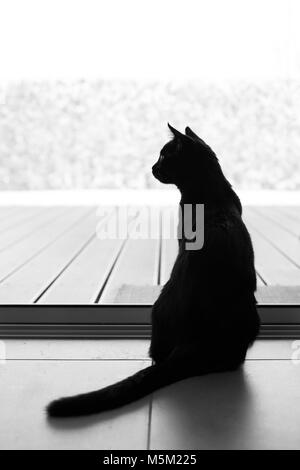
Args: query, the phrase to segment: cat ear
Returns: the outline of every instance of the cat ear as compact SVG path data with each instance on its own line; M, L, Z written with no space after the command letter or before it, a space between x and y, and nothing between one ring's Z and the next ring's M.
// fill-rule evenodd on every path
M184 134L183 134L179 131L174 128L168 123L168 126L170 130L174 136L175 137L179 139L180 141L191 142L191 138L188 136Z
M186 127L185 130L185 134L191 138L195 140L200 141L202 144L207 145L201 138L188 127Z
M195 133L192 131L190 127L186 127L185 130L185 134L189 136L190 137L197 139L199 139L199 136Z

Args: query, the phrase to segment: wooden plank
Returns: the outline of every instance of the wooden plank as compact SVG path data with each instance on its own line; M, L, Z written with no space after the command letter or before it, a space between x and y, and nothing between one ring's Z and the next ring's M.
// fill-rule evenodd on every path
M263 286L267 284L263 277L262 276L257 270L256 268L256 278L257 286Z
M96 302L99 293L109 275L115 261L124 242L122 239L100 239L95 236L63 271L49 288L38 301L38 303L49 304L87 304ZM67 235L70 240L66 240L66 249L64 247L64 239L60 241L63 245L60 251L63 255L66 260L66 254L74 241L77 238L74 230ZM109 218L110 223L115 216L116 218L116 212L111 209L112 213L101 222L97 226L100 227L104 225ZM92 228L91 233L96 232L96 218L92 224ZM79 228L80 232L87 230L84 228ZM44 255L47 256L49 249ZM36 262L38 270L38 259ZM59 262L62 262L61 256ZM96 212L92 214L96 216Z
M98 295L106 281L123 244L123 240L119 239L101 239L94 237L91 241L69 266L64 271L55 282L40 299L38 303L55 304L77 304L92 303L96 302Z
M7 219L19 213L20 215L22 208L23 207L17 206L0 206L0 220L2 221L5 219Z
M130 237L126 242L124 247L114 267L100 298L99 303L126 303L126 299L124 299L124 287L126 291L126 286L136 286L157 285L159 276L160 237L159 236L159 221L155 221L156 225L151 228L153 234L157 238L137 239L132 239L133 233L136 227L135 222L130 233ZM143 297L138 301L143 302Z
M22 224L23 222L28 220L31 218L36 216L44 211L44 208L38 207L27 207L23 208L19 208L19 210L15 211L10 217L6 217L0 221L0 233L6 232L12 228Z
M36 233L39 229L43 227L66 211L66 208L61 207L57 208L55 207L51 207L46 209L41 212L36 213L34 217L29 217L29 219L22 220L22 222L18 224L11 227L3 233L0 233L0 251L2 251L20 242L21 242L33 233Z
M0 410L1 414L0 433L1 437L0 444L1 449L92 449L96 450L103 449L146 449L147 441L150 397L146 397L136 405L135 403L126 407L126 410L111 411L100 417L94 416L83 418L74 418L55 424L46 419L45 412L45 406L50 401L60 396L89 391L101 388L120 380L148 366L151 361L84 361L9 361L9 365L0 367L1 386L0 391Z
M281 206L280 209L282 212L284 209L285 214L297 221L300 221L300 207L298 206Z
M105 303L116 302L120 292L127 285L153 285L157 284L158 278L158 258L159 242L156 240L129 240L126 243L124 248L116 264L100 298L100 303ZM126 302L123 296L122 297L122 302ZM143 297L138 301L143 302ZM121 300L119 296L119 303Z
M279 208L277 207L255 207L254 211L260 214L260 215L269 219L278 225L282 228L290 233L298 238L300 235L300 219L299 221L291 217Z
M266 218L259 214L249 207L244 211L248 221L252 223L256 230L275 247L289 259L293 263L299 267L300 265L300 240L296 237L285 230L279 226L274 222Z
M71 227L59 238L39 254L0 284L0 303L30 303L34 302L41 296L40 302L44 302L43 293L45 290L47 295L47 289L52 283L57 284L60 274L88 244L95 235L95 229L97 221L95 210L90 215ZM64 303L72 303L72 292L80 290L81 286L79 282L74 282L71 290L64 292ZM89 277L89 270L83 273L84 277Z
M280 284L283 285L300 285L300 270L276 248L263 236L261 234L257 229L258 224L256 219L254 220L250 217L248 212L245 211L244 216L244 220L250 233L253 244L255 256L255 264L257 271L266 283L272 285Z
M59 214L57 218L52 221L30 235L24 240L0 253L0 281L2 281L43 250L50 244L52 243L70 227L78 221L82 217L86 216L91 209L86 207L84 208L70 208L67 213L58 209Z
M122 245L122 240L100 240L95 238L89 244L60 276L41 298L38 303L55 304L80 304L85 303L89 304L95 302L99 293L107 278Z

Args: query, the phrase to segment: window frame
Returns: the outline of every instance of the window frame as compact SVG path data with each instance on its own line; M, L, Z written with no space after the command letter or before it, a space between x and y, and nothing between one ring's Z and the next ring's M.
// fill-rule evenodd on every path
M90 304L86 305L74 304L32 304L16 305L11 304L7 305L0 305L0 338L50 338L151 338L151 304ZM258 304L257 308L261 321L260 338L300 338L300 304Z

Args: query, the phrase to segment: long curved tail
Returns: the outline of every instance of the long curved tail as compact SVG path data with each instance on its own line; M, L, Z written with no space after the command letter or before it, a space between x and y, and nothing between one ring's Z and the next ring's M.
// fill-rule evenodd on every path
M194 374L185 370L178 364L176 360L172 360L158 365L152 365L123 380L99 390L79 395L58 399L50 403L46 409L49 416L54 417L65 417L89 415L120 407L135 401L147 395L160 388L178 381Z

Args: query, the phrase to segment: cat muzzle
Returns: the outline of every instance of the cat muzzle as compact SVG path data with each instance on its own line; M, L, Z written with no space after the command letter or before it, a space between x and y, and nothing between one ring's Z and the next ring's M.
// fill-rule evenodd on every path
M163 183L167 183L168 181L168 179L166 175L164 175L160 168L159 168L156 163L152 168L152 172L153 176L161 182Z

